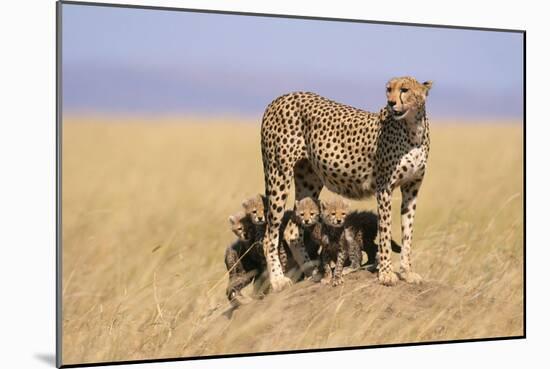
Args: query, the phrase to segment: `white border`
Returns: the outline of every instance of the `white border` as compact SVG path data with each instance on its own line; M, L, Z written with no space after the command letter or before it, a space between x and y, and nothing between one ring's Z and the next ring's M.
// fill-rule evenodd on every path
M55 122L55 4L53 0L19 1L3 3L0 22L2 52L0 88L2 100L0 151L2 174L0 189L0 243L2 250L0 273L2 300L0 306L3 323L0 332L3 344L2 367L53 367L52 359L55 348L55 270L54 266L55 256ZM548 81L548 59L546 11L540 5L536 6L523 2L461 0L452 2L396 0L371 2L361 1L295 1L289 0L249 1L145 1L131 0L131 4L316 16L501 28L527 29L528 71L527 89L528 105L527 149L528 237L528 313L527 340L458 344L275 356L134 365L130 368L208 368L232 366L276 368L290 366L312 366L327 368L341 365L438 368L490 367L515 368L539 361L546 362L544 353L549 314L546 262L549 258L546 225L547 195L543 191L548 187L545 173L537 168L548 168L547 140L549 123L543 118L543 110L547 111Z

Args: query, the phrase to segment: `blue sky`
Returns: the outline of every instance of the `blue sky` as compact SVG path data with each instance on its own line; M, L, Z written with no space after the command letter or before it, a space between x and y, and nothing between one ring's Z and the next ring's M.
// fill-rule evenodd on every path
M420 80L434 80L428 106L430 113L438 117L481 118L521 118L523 111L523 36L518 33L465 30L294 19L88 6L65 4L63 10L63 95L65 111L110 113L153 114L228 114L260 116L267 104L280 94L298 90L308 90L368 110L377 110L384 105L384 86L386 81L394 76L411 75Z

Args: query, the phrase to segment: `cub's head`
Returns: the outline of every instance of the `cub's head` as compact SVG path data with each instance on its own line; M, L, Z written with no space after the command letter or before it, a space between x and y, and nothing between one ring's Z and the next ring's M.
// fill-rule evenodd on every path
M312 225L317 223L319 220L320 209L316 201L309 197L303 199L295 202L295 213L300 221L302 226L308 227Z
M255 196L245 200L241 203L244 211L250 218L254 224L261 225L265 223L266 216L265 214L266 204L266 200L265 196L259 194Z
M240 240L245 241L250 240L253 235L254 230L249 218L244 212L239 212L235 214L230 216L229 215L229 219L231 230Z
M411 77L398 77L390 80L386 85L386 94L388 107L392 114L395 120L410 119L414 119L416 114L425 104L428 93L432 86L432 82L430 81L420 83L415 79Z
M324 223L330 226L337 227L341 227L344 223L346 216L350 209L349 204L341 199L340 198L324 202L321 202L321 217Z

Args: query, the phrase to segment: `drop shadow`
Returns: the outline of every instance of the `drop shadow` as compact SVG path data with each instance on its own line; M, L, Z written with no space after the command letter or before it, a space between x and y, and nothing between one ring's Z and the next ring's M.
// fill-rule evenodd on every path
M56 367L56 358L55 354L47 353L35 353L34 356L34 358L38 360L53 367Z

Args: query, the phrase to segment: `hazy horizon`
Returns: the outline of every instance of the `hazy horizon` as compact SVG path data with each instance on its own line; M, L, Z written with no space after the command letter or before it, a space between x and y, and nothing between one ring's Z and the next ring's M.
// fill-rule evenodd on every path
M63 4L63 109L65 113L83 113L135 115L222 115L260 117L268 103L281 94L299 90L308 90L365 110L377 111L385 104L384 87L387 80L398 75L411 75L420 80L434 80L434 86L428 101L429 115L440 118L520 120L523 116L523 34L517 33L294 19L88 6Z

